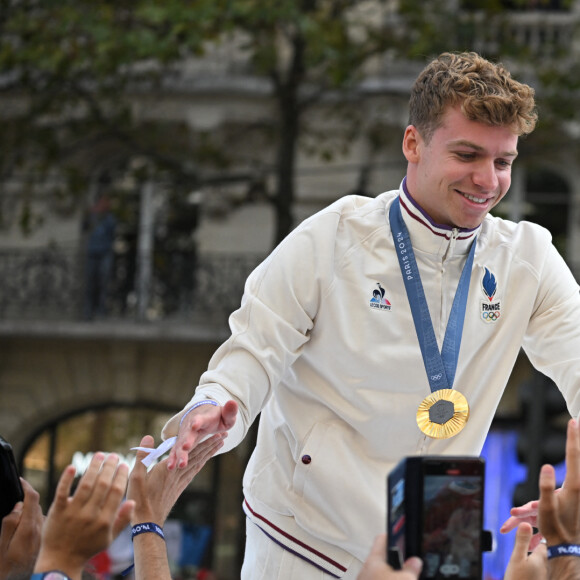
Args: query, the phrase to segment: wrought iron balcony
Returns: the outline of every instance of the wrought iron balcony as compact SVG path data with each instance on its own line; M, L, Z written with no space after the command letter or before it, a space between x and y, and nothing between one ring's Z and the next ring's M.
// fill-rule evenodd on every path
M0 321L79 321L94 320L198 322L206 324L225 325L230 312L239 306L245 280L253 268L262 260L264 256L212 254L197 255L191 250L155 251L151 257L151 275L145 287L136 281L140 269L135 253L115 253L104 296L104 311L93 316L86 308L90 289L87 282L88 261L81 250L54 248L40 250L0 250Z

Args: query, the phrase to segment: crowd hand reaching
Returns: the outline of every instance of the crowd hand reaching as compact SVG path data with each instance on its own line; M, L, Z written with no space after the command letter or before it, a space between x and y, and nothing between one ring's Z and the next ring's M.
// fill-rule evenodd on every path
M510 516L502 525L500 529L500 533L507 533L518 527L520 523L527 523L536 528L538 528L538 514L539 500L533 500L521 506L513 507L510 511ZM530 543L530 550L534 550L541 541L543 536L539 531L538 533L534 534ZM557 488L553 493L557 495L561 492L563 488Z
M42 533L40 551L35 567L35 573L57 569L62 571L74 580L80 580L84 566L91 557L107 548L113 540L129 523L134 502L130 501L123 502L128 480L128 466L123 463L119 464L119 457L114 454L107 455L100 452L94 455L87 470L80 480L73 496L69 495L76 471L75 467L70 465L64 470L58 483L54 500L49 509Z
M28 579L33 571L35 562L39 552L41 534L44 518L39 502L39 494L27 481L21 478L21 482L24 493L24 501L16 504L12 512L3 518L0 535L0 580L14 580L18 578Z
M554 496L554 505L558 505L562 502L566 504L574 505L574 498L580 485L580 469L574 474L570 468L568 456L573 457L577 456L576 446L578 442L580 427L577 420L571 419L568 424L566 451L566 460L567 470L565 482L562 488L557 489L553 488L550 493L550 497ZM530 544L530 550L534 549L545 535L538 522L540 500L533 500L522 506L512 508L510 512L512 516L506 520L500 529L500 533L506 533L514 529L522 522L526 522L539 529L540 531L534 535ZM545 479L549 475L548 471L553 471L553 466L543 466L540 476L540 484L543 476ZM564 493L563 499L559 499L562 493ZM547 505L547 495L544 504ZM568 487L569 491L565 492Z
M538 510L539 500L533 500L521 506L511 508L510 512L510 516L502 525L500 529L500 533L505 534L519 527L522 522L528 524L534 528L537 528ZM530 541L529 546L530 551L533 551L540 543L542 539L542 535L538 532L533 535Z
M547 559L547 547L542 543L538 544L530 554L530 546L533 536L533 530L532 525L527 522L523 522L518 525L516 533L516 537L513 550L504 575L504 580L547 580L548 576Z
M185 468L171 472L165 467L169 459L164 459L149 470L141 463L147 452L137 451L137 460L129 478L127 498L135 501L135 508L130 522L134 525L146 522L153 522L162 527L173 506L185 489L205 464L223 445L228 432L220 432L193 448L189 453L187 464ZM154 448L154 438L147 434L142 440L140 447Z
M205 436L227 431L232 428L235 423L239 405L231 399L222 407L218 405L206 404L197 407L185 415L182 419L176 441L169 455L167 466L169 470L185 468L188 462L188 454Z
M541 470L539 479L540 495L538 510L538 526L541 533L546 539L548 546L552 546L564 543L579 545L580 541L580 425L576 419L570 419L567 428L566 453L566 476L565 485L560 489L559 493L555 493L555 471L551 465L544 465Z
M422 562L418 557L413 557L406 560L401 571L396 571L386 563L386 534L382 533L376 537L374 543L361 571L357 577L357 580L417 580L422 570Z

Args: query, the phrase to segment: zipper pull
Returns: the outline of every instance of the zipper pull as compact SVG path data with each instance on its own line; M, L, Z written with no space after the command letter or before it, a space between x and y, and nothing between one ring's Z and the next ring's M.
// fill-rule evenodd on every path
M451 237L450 242L447 253L447 257L451 257L453 254L455 246L456 241L459 235L459 228L453 228L451 233Z

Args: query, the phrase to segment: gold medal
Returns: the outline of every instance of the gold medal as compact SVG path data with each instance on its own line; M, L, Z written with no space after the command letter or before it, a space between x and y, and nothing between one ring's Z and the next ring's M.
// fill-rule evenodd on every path
M461 431L464 427L469 417L469 406L465 397L459 391L452 389L441 389L432 393L423 400L418 409L417 414L417 423L421 431L428 436L437 439L444 439L452 437Z

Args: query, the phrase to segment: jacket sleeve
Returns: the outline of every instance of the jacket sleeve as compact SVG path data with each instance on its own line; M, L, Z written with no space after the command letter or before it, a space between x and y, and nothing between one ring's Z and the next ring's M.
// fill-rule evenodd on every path
M569 411L575 417L580 411L580 296L579 287L570 270L554 246L548 243L542 268L539 274L539 285L533 313L524 338L523 347L531 362L536 368L554 381L565 397Z
M243 438L285 373L300 354L309 337L320 303L328 287L332 284L334 272L334 242L341 213L329 209L313 216L297 227L247 279L240 308L231 315L229 321L231 336L217 350L211 359L207 371L202 375L194 397L182 411L171 419L163 429L162 435L165 439L177 433L180 417L189 406L201 399L210 398L222 404L231 399L239 404L238 418L221 451L225 452L236 446Z

